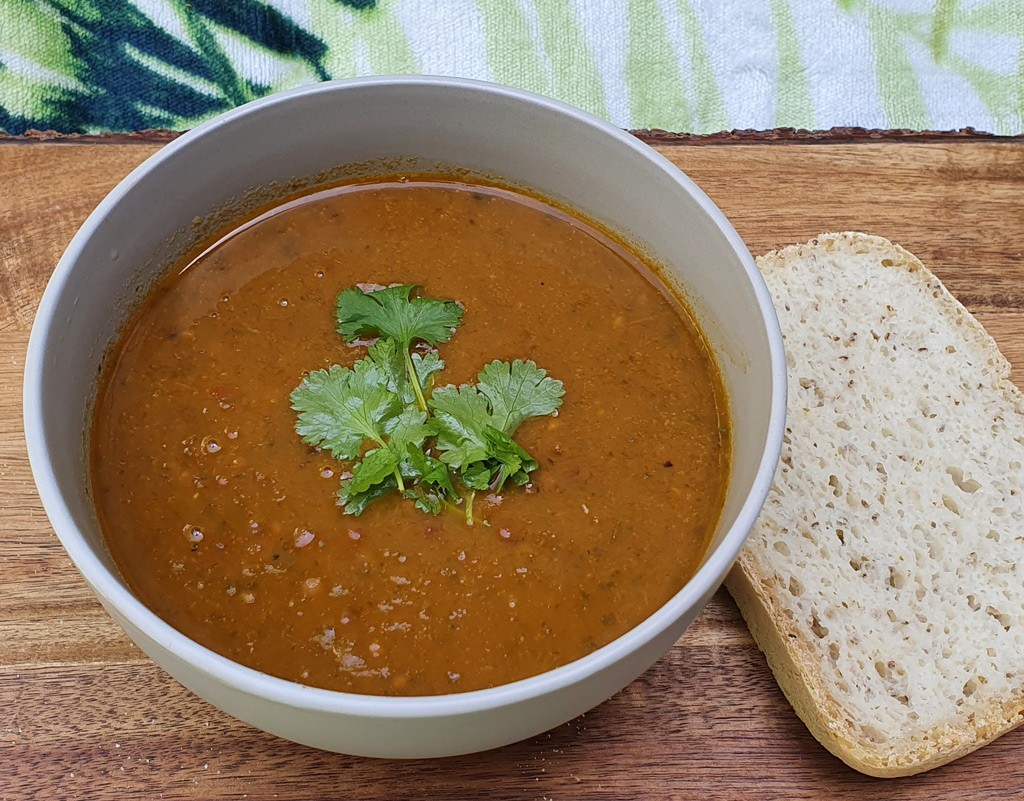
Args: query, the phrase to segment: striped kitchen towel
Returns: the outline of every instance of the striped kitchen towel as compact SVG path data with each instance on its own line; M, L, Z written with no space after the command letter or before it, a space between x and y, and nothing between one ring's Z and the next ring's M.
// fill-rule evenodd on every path
M314 81L372 74L411 73L454 75L500 82L550 95L589 110L627 129L655 128L701 134L736 129L861 127L952 130L967 127L998 134L1024 133L1024 0L0 0L0 129L15 135L31 129L71 132L133 131L151 128L186 129L226 109L274 91Z

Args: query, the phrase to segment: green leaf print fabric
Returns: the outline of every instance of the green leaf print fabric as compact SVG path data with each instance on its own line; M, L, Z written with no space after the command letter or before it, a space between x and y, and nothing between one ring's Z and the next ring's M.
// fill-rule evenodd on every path
M568 101L628 129L654 128L702 134L735 129L863 127L951 130L967 127L998 134L1024 134L1024 0L0 0L0 129L14 135L33 129L70 133L127 132L152 128L187 129L218 113L272 92L320 80L379 74L457 75L508 84Z

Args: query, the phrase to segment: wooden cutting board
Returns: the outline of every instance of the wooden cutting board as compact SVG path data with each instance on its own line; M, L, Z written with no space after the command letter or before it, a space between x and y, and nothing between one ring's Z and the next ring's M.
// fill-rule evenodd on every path
M738 799L989 799L1024 795L1024 728L950 766L918 777L888 781L869 779L843 766L816 743L788 707L729 597L722 591L670 653L620 694L583 717L526 742L478 755L435 761L377 761L319 752L272 737L232 719L190 694L151 663L105 614L62 550L44 515L30 476L21 429L21 386L24 355L32 316L50 272L77 227L106 192L159 144L91 143L86 145L0 142L0 799L395 799L427 796L442 799ZM889 237L917 253L982 321L1017 368L1024 366L1024 142L977 141L955 137L918 142L788 143L660 143L657 148L694 178L725 211L755 254L831 230L859 229Z

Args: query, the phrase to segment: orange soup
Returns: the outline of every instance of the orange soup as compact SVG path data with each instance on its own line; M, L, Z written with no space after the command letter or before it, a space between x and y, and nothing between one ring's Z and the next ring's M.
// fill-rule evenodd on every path
M178 630L220 654L266 673L317 687L379 695L429 695L481 689L528 677L584 656L633 628L681 589L700 563L721 512L729 464L727 408L714 362L685 308L646 264L619 241L559 208L505 189L459 183L455 179L396 178L317 191L261 212L205 244L158 283L126 326L102 373L90 443L93 494L102 530L123 576L144 603ZM345 289L415 284L414 296L458 301L462 325L436 350L446 366L425 397L445 384L464 385L492 360L532 360L565 387L558 411L523 421L513 437L537 465L522 484L474 492L474 526L458 501L435 516L394 490L355 516L338 505L339 482L350 475L350 465L300 438L289 394L312 372L366 358L368 341L347 342L337 331L336 302ZM417 353L435 352L421 341Z

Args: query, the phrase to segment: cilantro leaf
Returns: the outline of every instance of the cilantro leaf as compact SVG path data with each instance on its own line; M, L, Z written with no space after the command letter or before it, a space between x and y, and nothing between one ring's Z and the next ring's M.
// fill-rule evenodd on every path
M486 458L488 451L484 428L492 423L487 399L473 384L459 387L442 387L433 392L429 405L433 414L432 425L437 438L438 449L443 452L442 461L456 468Z
M411 357L420 386L426 388L432 384L434 375L440 372L444 368L445 364L440 358L436 351L430 351L423 355L414 352Z
M403 471L415 477L416 481L405 493L406 497L414 500L417 508L432 514L439 514L446 505L453 505L459 498L452 481L450 472L447 465L418 448L409 448L406 461L403 466Z
M381 338L368 347L367 356L375 363L382 373L389 391L404 398L407 392L411 399L412 392L408 385L408 378L405 367L404 358L395 340L385 338Z
M338 296L336 310L339 331L349 343L361 337L380 336L393 338L402 349L407 349L414 340L421 340L433 346L450 340L456 328L462 323L463 309L455 302L418 297L409 298L415 285L408 284L366 293L357 288L347 289Z
M352 492L351 480L342 482L341 487L337 493L338 501L344 508L344 513L355 516L359 516L374 502L385 496L389 493L397 489L397 483L393 474L381 483L374 485L362 493Z
M516 485L523 485L529 481L529 473L538 468L538 464L526 450L504 433L493 427L488 427L485 431L485 435L489 444L492 458L501 464L501 472L497 478L495 490L500 491L506 479L511 479Z
M465 485L475 490L484 490L491 489L497 492L501 490L505 482L510 479L516 484L521 485L528 482L530 473L539 466L525 449L498 429L489 425L484 428L483 435L488 447L487 455L484 459L464 464L460 477Z
M385 421L386 443L383 447L373 449L365 453L362 460L354 465L351 478L348 482L347 491L352 497L361 497L377 485L386 483L404 493L406 489L405 478L414 479L418 477L412 470L407 469L407 453L418 452L430 430L426 424L426 414L414 408L406 408L401 414ZM363 508L377 498L369 498L362 503Z
M518 360L511 363L495 360L483 368L478 375L478 388L490 402L493 425L503 433L511 435L526 418L549 415L560 406L564 390L562 382L548 377L546 371L538 367L535 362Z
M409 475L419 480L421 484L431 486L443 491L448 496L455 496L456 494L447 465L418 448L409 448L407 453L408 463L406 469Z
M406 407L402 413L388 421L385 426L385 431L388 437L389 447L393 449L398 459L402 459L410 446L420 447L431 432L431 427L427 425L427 414L414 408Z
M365 443L369 441L379 446L369 451L352 467L352 477L343 483L339 498L348 513L358 514L390 488L405 489L401 465L409 449L420 448L432 429L426 424L427 414L405 403L395 389L395 381L405 381L404 370L396 373L388 367L387 348L381 348L374 357L361 359L350 369L337 366L311 373L291 395L292 407L300 413L295 428L307 443L328 449L336 458L352 461L359 459ZM412 401L412 394L406 386L407 398Z
M386 378L388 390L398 395L404 404L409 405L417 402L416 393L410 383L405 362L405 356L395 339L381 338L368 348L368 355L382 371ZM431 351L425 354L412 353L411 361L420 386L426 388L430 386L434 376L444 368L444 363L439 357L436 351Z
M462 482L471 489L481 491L488 489L493 477L495 470L494 466L486 461L477 461L466 465L461 474Z
M463 483L474 490L499 489L510 479L517 484L524 484L539 464L510 436L526 418L550 414L560 406L564 390L561 382L547 377L547 373L532 363L518 360L512 363L496 361L489 364L479 373L477 385L439 388L431 395L430 408L433 413L432 423L442 461L459 470Z
M451 386L434 390L429 406L434 416L439 449L454 453L444 460L458 467L489 448L485 430L489 426L510 437L526 418L551 414L561 405L564 390L562 382L547 377L547 373L533 362L517 360L513 363L494 361L480 371L477 385Z
M424 382L409 350L414 341L422 341L432 346L449 341L455 330L462 323L463 309L455 302L409 296L416 285L409 284L366 293L357 288L348 289L339 294L336 305L336 316L339 331L349 343L363 337L380 337L393 340L396 352L401 354L410 386L421 410L426 411L427 405L423 390ZM434 362L421 357L421 367L425 369L427 378L440 368L439 360ZM395 355L381 351L380 358L387 357L392 367Z
M327 370L318 370L309 374L290 395L291 407L300 414L295 429L306 443L329 450L337 459L347 460L358 458L365 438L383 444L385 421L401 412L402 405L399 398L388 390L384 373L370 360L362 359L351 369L333 365Z
M393 475L399 464L399 458L389 446L372 450L365 454L363 460L353 468L349 486L349 492L354 495L365 493L370 488L383 482Z

